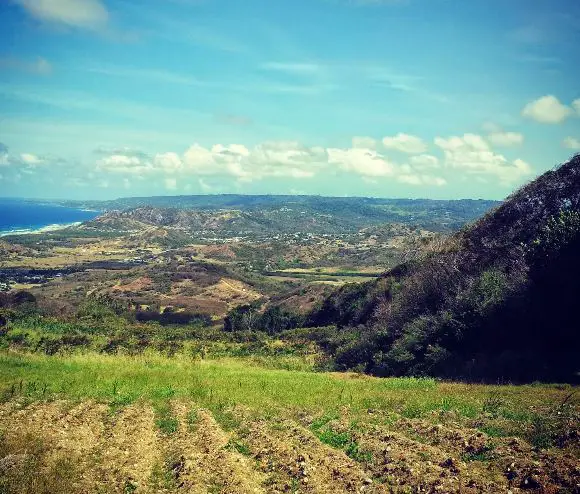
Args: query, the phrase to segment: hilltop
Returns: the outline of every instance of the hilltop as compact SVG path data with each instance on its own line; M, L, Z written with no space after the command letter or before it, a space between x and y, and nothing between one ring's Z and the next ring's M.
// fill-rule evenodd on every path
M96 209L105 213L94 225L115 220L120 226L124 222L134 226L134 221L189 230L203 229L234 234L250 231L255 233L280 232L344 233L357 231L361 228L388 223L398 223L411 224L433 230L449 232L458 229L466 223L475 220L499 202L486 200L470 200L388 199L353 197L228 195L203 195L199 196L169 196L138 198L123 198L110 201L60 201L63 205Z

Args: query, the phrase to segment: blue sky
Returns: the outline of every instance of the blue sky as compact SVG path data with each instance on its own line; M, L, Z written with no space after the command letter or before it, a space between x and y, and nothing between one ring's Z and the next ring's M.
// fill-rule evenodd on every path
M239 0L5 0L0 3L0 196L63 198L112 198L122 196L215 193L266 193L448 198L500 198L580 150L580 3L573 0Z

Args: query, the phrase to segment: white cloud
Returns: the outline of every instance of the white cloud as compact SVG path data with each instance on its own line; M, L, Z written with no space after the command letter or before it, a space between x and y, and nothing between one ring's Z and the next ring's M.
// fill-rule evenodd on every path
M69 177L64 181L64 185L73 188L86 187L90 185L87 181L81 178L77 177Z
M177 153L171 152L157 154L154 159L154 163L155 167L160 168L167 172L174 172L180 170L183 166L182 160Z
M154 171L151 162L138 156L135 156L123 154L115 154L101 158L97 162L97 171L119 174L143 175Z
M572 137L567 137L562 141L562 145L566 148L577 151L578 150L580 150L580 139L579 139Z
M569 107L563 104L553 95L546 95L527 104L522 111L523 116L534 120L541 123L552 124L556 124L562 122L572 114L572 109Z
M524 138L523 134L515 132L507 132L499 131L490 133L487 137L488 139L493 145L505 147L520 145L524 142Z
M427 151L427 146L421 138L403 133L399 133L393 137L385 137L383 140L383 145L387 148L410 154L419 154Z
M370 137L360 136L356 136L352 138L352 144L354 148L369 149L376 149L377 145L377 141Z
M408 164L397 164L383 154L369 147L377 142L369 138L354 138L353 143L366 147L338 148L309 147L294 141L271 141L249 148L241 144L216 144L210 147L193 144L181 155L174 152L161 153L151 156L141 152L122 148L97 160L95 168L101 180L105 180L104 174L113 174L140 179L156 177L164 181L166 188L173 189L173 178L178 182L196 176L202 190L209 191L212 187L202 178L208 176L230 177L241 183L269 178L310 179L320 173L341 171L355 174L367 179L389 177L393 180L412 185L444 185L446 180L428 174L439 167L438 157L425 154L411 157Z
M425 154L410 157L409 162L414 168L422 170L439 168L439 159L433 155Z
M203 86L207 84L191 76L165 70L151 69L141 69L128 67L108 66L97 66L86 69L88 72L117 77L121 77L136 80L149 80L155 82L177 84L189 86Z
M309 148L295 142L278 141L263 143L251 149L239 144L222 145L217 144L208 149L196 143L189 147L182 156L172 152L162 153L149 157L143 153L119 150L113 154L103 157L96 162L96 169L101 172L140 176L158 173L169 175L181 174L196 175L228 175L243 181L258 180L267 177L309 178L314 176L314 167L327 164L326 150L318 147Z
M24 153L20 155L21 160L25 163L29 165L35 165L40 164L44 162L45 161L34 154L28 153Z
M404 174L397 177L398 182L405 183L411 185L424 185L441 186L446 185L447 181L440 177L432 176L428 175L412 174Z
M109 16L107 9L100 0L15 0L25 8L30 15L42 21L64 24L70 26L82 28L97 28L106 24Z
M167 178L164 180L165 188L168 190L176 190L177 188L177 179L175 178Z
M328 155L328 160L331 165L336 165L343 170L354 172L361 175L375 177L392 175L395 171L395 165L387 160L386 158L375 151L367 149L331 149L327 149Z
M572 103L572 106L578 115L580 115L580 98L577 98L579 99L575 99Z
M475 175L489 175L496 176L502 185L509 185L532 173L531 166L520 158L510 162L503 155L495 153L483 137L473 134L464 134L463 138L455 136L447 138L437 137L434 141L437 146L443 150L446 167Z

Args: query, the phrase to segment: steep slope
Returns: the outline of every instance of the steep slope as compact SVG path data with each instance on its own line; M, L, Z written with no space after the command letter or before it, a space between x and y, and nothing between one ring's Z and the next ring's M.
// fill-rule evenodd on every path
M345 327L365 324L358 338L337 348L335 358L337 368L344 369L363 365L367 371L382 375L427 374L468 379L547 380L575 381L578 377L577 350L580 346L580 334L577 321L577 302L580 298L580 256L580 154L558 168L548 172L510 196L499 208L489 213L474 225L453 236L435 252L386 272L382 279L362 287L344 287L324 302L310 317L310 326L333 324Z

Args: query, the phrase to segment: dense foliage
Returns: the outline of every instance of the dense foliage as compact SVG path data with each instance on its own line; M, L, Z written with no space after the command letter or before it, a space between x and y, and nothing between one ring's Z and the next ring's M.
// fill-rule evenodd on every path
M229 312L224 321L224 329L226 332L249 331L257 331L266 333L270 335L274 335L286 330L298 328L303 322L303 317L299 315L283 309L278 306L271 306L261 313L260 308L260 303L237 306Z
M310 315L310 325L335 324L345 328L364 323L366 330L360 337L335 348L334 358L337 369L361 368L376 375L431 375L477 380L546 380L573 381L578 379L578 349L580 345L577 317L580 269L580 155L558 168L549 172L512 195L502 206L452 238L440 252L426 256L420 261L401 266L387 273L383 279L363 286L347 286L337 291Z

